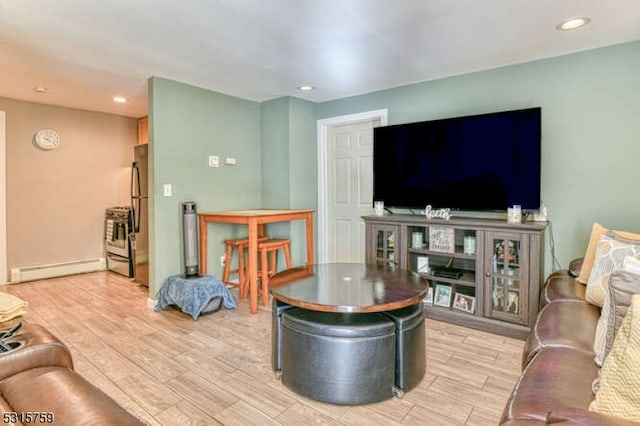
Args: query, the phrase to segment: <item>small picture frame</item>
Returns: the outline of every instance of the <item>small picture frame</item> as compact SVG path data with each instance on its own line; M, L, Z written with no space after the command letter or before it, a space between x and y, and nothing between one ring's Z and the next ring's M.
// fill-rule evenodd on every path
M434 305L444 307L450 307L451 302L452 290L450 286L437 284L436 287L434 297Z
M430 272L429 262L429 258L426 256L418 256L417 259L417 272L420 274L429 274Z
M427 292L423 300L423 303L429 305L433 305L434 292L433 291L433 286L429 285L427 291Z
M453 307L455 309L469 313L475 313L476 298L472 296L467 295L460 293L455 293Z

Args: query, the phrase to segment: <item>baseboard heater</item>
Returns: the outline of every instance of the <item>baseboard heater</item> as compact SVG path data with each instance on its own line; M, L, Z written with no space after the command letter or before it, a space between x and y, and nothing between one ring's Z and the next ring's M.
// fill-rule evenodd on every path
M44 279L68 275L91 272L102 270L106 268L105 258L88 259L54 264L40 265L18 268L12 268L11 272L10 283L16 283Z

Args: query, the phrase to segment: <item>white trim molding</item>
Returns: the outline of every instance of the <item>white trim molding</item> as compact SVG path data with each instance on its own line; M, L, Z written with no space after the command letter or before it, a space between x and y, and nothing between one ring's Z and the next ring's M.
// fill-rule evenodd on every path
M328 227L327 218L327 189L326 185L327 179L327 134L330 127L379 119L382 127L388 124L388 109L381 109L370 111L340 116L317 120L318 171L318 236L317 240L318 254L318 263L326 262L328 254L328 248L326 236Z

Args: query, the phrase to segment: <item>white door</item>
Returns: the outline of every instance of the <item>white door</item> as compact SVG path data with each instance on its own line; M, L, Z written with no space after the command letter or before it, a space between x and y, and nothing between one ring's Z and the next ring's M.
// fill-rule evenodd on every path
M365 262L365 228L361 216L372 214L373 174L373 128L380 125L380 118L369 120L355 123L332 126L327 129L327 201L326 222L328 226L327 233L327 262Z

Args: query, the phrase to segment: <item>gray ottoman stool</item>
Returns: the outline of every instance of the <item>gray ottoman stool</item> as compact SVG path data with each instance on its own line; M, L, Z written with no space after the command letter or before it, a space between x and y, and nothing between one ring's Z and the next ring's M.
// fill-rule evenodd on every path
M396 326L396 354L395 385L403 391L407 391L413 388L423 379L426 369L425 324L424 308L422 302L418 304L404 308L382 313L395 322Z
M315 400L337 404L355 405L377 402L394 396L395 353L396 339L394 322L383 315L374 313L349 314L312 311L298 308L293 308L282 312L281 357L282 379L283 384L295 392Z

